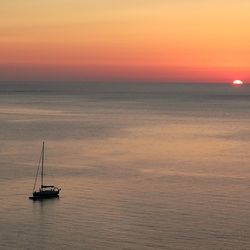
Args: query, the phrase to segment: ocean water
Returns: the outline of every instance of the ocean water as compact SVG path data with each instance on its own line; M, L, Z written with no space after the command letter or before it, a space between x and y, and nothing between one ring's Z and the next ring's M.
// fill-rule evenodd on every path
M184 84L107 84L37 83L0 83L0 249L101 249L147 250L174 249L250 249L250 86L233 87L229 85L208 84L204 85ZM62 188L60 199L33 201L28 199L33 187L35 174L43 140L46 144L45 167L45 176L46 184L55 184Z

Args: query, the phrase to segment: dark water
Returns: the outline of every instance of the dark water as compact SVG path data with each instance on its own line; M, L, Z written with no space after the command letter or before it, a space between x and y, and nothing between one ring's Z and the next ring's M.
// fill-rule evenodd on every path
M0 83L0 249L175 249L250 249L250 86L244 86L237 88L225 85L194 85L120 84ZM35 173L43 140L46 140L46 158L45 167L47 184L55 184L62 187L60 199L48 200L34 202L28 199L33 187Z

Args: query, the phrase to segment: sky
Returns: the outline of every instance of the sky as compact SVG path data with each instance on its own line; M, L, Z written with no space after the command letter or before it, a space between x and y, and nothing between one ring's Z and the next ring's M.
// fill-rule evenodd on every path
M69 80L82 81L169 82L231 82L237 78L250 83L250 34L249 30L250 18L250 0L113 0L10 0L0 2L0 81L24 80L31 81L40 81Z

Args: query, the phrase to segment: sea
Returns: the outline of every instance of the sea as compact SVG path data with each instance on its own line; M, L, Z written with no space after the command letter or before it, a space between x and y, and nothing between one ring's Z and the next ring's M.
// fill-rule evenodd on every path
M250 85L235 87L229 84L168 84L146 83L79 83L59 82L0 82L0 250L22 249L47 249L123 250L163 250L250 249ZM29 199L32 192L43 141L45 142L45 160L44 164L45 184L61 187L60 198L34 201Z

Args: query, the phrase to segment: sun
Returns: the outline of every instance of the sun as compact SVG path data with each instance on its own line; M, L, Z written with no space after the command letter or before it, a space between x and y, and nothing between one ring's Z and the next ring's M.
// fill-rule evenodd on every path
M234 80L233 83L233 85L237 85L238 86L243 85L243 81L239 80Z

